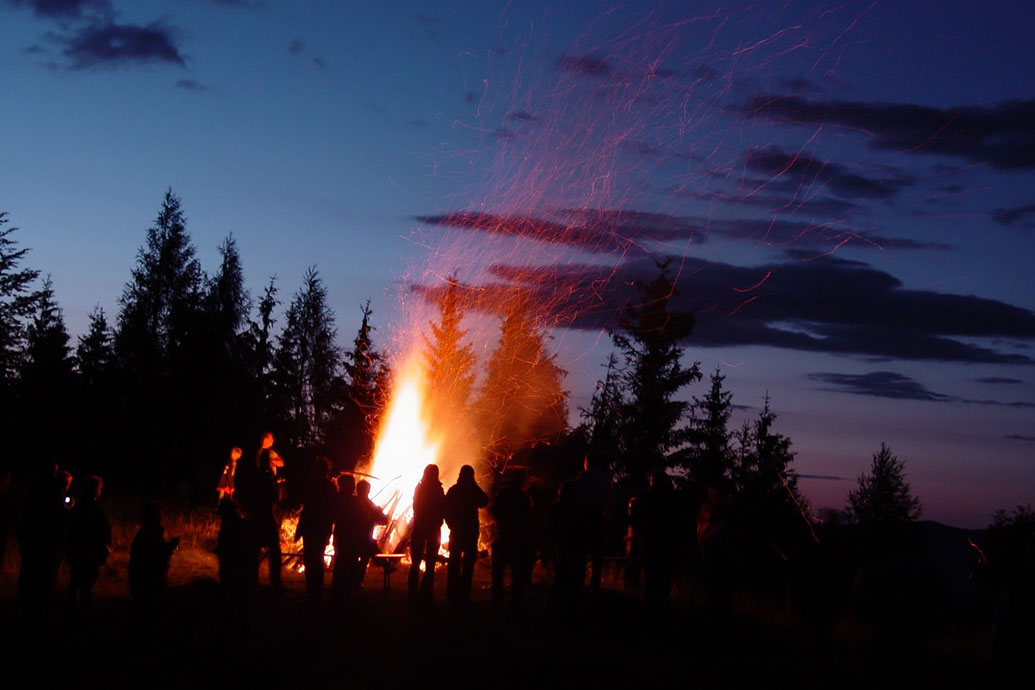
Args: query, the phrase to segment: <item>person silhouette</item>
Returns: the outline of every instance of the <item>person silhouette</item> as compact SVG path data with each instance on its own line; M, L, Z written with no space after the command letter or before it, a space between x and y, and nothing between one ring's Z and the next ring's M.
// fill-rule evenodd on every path
M557 605L569 609L577 603L584 585L586 568L586 555L581 536L577 498L577 486L573 480L564 481L558 491L558 497L548 516L547 529L554 552L555 572L554 600Z
M457 481L445 495L445 520L450 530L449 541L449 557L447 575L447 590L449 601L455 605L469 604L474 570L478 554L478 540L480 524L478 509L488 506L488 495L476 484L474 468L466 464L461 467Z
M425 467L422 478L415 488L413 504L413 519L410 544L411 562L408 579L410 601L415 601L419 598L424 601L431 601L434 589L434 573L441 541L441 529L445 515L445 496L439 477L439 468L434 464L430 464ZM424 578L420 579L420 571L422 564L424 568Z
M514 468L508 468L501 479L489 509L496 525L496 533L491 550L491 580L493 605L498 608L502 605L506 594L504 584L506 571L509 567L511 577L511 606L516 611L521 605L531 572L531 558L528 535L531 509L529 498L523 489L524 473Z
M663 470L656 470L649 476L649 488L638 501L637 530L640 540L644 577L644 598L646 603L655 609L665 609L669 604L676 557L676 543L679 536L679 526L671 478Z
M217 484L217 492L219 500L227 497L232 498L234 493L237 464L242 456L242 451L240 447L233 447L230 452L230 457L225 465Z
M142 507L139 518L139 528L131 546L128 573L130 595L138 612L146 613L152 609L167 589L171 556L178 546L180 538L165 539L160 506L154 502L148 502Z
M89 475L82 480L79 497L69 512L66 557L69 569L68 593L72 605L82 610L88 610L92 604L93 588L99 578L101 568L107 560L112 550L112 535L111 526L106 514L99 504L103 483L99 476Z
M373 528L378 525L387 525L389 521L388 515L369 498L371 486L367 480L360 480L356 485L357 514L359 522L357 526L357 535L359 539L359 553L355 573L354 588L361 588L370 559L381 550L373 538Z
M601 467L601 463L586 455L584 459L584 469L576 476L577 495L579 508L581 537L591 564L591 592L596 595L600 590L602 574L606 519L614 508L614 493L609 474Z
M331 478L331 462L327 457L318 456L311 467L311 474L303 496L303 507L294 535L296 543L300 538L303 542L303 558L307 597L311 605L318 605L322 600L325 566L324 555L332 534L334 522L334 511L337 498L335 486Z
M258 572L261 555L261 549L254 527L240 515L234 502L229 498L223 498L218 505L220 524L215 551L218 559L219 588L218 621L220 629L227 632L234 622L238 624L241 638L246 639L250 636L251 618L251 608L258 582Z
M280 514L279 509L280 489L276 470L283 466L283 461L273 448L274 438L272 433L266 431L261 438L259 449L253 462L238 464L235 480L235 493L245 518L252 524L261 547L266 551L269 582L274 593L280 593L282 586L282 556L280 542Z
M337 481L338 490L334 506L334 519L333 536L334 554L332 581L332 593L335 603L340 605L349 597L355 585L360 551L360 539L361 521L359 503L354 493L356 487L355 478L350 474L340 474Z
M64 554L68 515L72 500L69 494L72 478L70 473L62 471L56 463L51 463L45 471L34 479L31 483L18 520L17 535L20 563L18 578L18 596L22 603L31 606L38 606L47 602L53 595L57 584L58 574Z

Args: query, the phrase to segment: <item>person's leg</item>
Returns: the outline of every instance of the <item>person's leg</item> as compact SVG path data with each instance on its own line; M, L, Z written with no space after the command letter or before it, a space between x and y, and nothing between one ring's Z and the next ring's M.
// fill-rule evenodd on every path
M435 573L440 542L436 534L434 537L427 540L424 557L425 567L424 578L421 587L421 595L424 600L430 600L433 598Z
M465 603L470 601L473 578L473 574L478 554L476 543L472 545L467 545L462 553L462 565L460 587L460 595L461 601Z
M409 596L411 600L415 600L418 595L420 580L420 565L423 555L426 540L415 534L411 541L410 548L410 557L411 563L408 575L408 582Z
M454 604L459 603L461 599L462 579L462 556L459 544L455 544L451 542L447 571L447 597L450 602Z
M268 563L270 584L274 590L280 590L282 585L281 569L282 567L282 554L280 544L279 527L275 522L268 527L270 532L268 538L269 559Z

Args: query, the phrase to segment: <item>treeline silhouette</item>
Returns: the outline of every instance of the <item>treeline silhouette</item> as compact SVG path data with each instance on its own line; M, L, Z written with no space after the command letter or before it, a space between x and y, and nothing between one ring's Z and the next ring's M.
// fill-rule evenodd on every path
M228 236L219 247L220 265L211 275L203 271L188 233L180 200L169 190L140 250L113 316L98 305L89 316L88 331L72 343L49 276L38 284L39 271L20 266L28 249L17 247L10 226L0 229L0 412L4 420L5 462L16 474L46 472L55 462L77 476L87 472L101 474L112 486L157 495L180 490L196 503L209 502L230 447L242 446L251 453L262 431L269 430L303 455L326 454L334 446L336 462L348 469L369 452L376 415L389 375L385 356L371 344L370 305L362 307L362 322L352 350L343 354L336 342L335 317L318 271L311 267L279 316L280 292L276 277L271 277L256 302L249 295L235 238ZM0 214L0 228L9 219Z
M921 507L905 480L905 466L884 444L850 496L847 510L819 521L798 485L791 439L778 431L768 395L755 416L734 429L732 395L717 369L703 394L686 398L686 388L704 379L698 362L686 364L684 345L693 332L694 315L674 310L676 291L667 263L659 263L657 275L622 312L610 334L614 347L591 401L574 427L569 422L563 370L548 349L547 323L524 294L498 306L501 336L481 370L461 323L472 303L455 274L441 290L425 295L439 307L439 320L428 327L424 362L432 394L427 403L432 424L465 431L444 454L475 447L479 456L466 458L489 487L522 468L530 522L546 535L549 515L573 496L568 483L590 471L606 475L614 501L592 528L589 552L594 582L605 557L616 558L626 569L626 582L664 603L674 571L699 574L713 607L726 610L737 587L796 604L819 619L836 614L836 602L874 600L868 610L882 630L902 635L904 614L912 621L932 619L931 601L913 595L931 581L917 560ZM49 473L56 464L78 476L90 473L139 497L183 492L197 504L211 504L229 450L237 445L250 458L263 431L273 432L283 452L288 486L302 486L317 456L331 459L333 472L352 470L369 458L390 381L390 357L374 343L370 302L361 307L361 323L349 350L338 348L335 317L319 272L310 267L281 316L278 281L272 276L256 301L248 294L236 241L228 236L220 246L221 263L212 275L201 270L179 200L170 189L148 231L112 318L98 307L91 313L88 330L73 348L50 280L21 265L28 249L19 249L0 214L0 389L7 465L16 473ZM1030 598L1033 556L1030 513L1020 510L998 522L1002 555L983 555L986 573Z

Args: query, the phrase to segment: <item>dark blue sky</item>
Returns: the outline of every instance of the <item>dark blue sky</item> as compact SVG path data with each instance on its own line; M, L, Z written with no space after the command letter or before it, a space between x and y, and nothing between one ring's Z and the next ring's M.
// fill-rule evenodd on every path
M551 319L574 410L586 402L610 345L604 331L636 279L651 277L657 257L672 257L682 303L700 314L687 353L708 371L721 366L746 419L770 391L780 430L793 437L799 473L832 478L802 480L815 507L839 506L883 440L903 459L928 518L982 527L996 508L1031 502L1035 487L1035 272L1035 52L1029 39L1035 8L1015 2L722 3L702 8L699 3L389 2L358 8L335 2L0 0L0 193L33 267L50 274L72 332L79 333L95 303L114 315L118 296L167 186L182 198L204 266L214 269L218 242L231 231L238 241L253 293L275 273L285 302L314 263L327 283L344 344L358 327L359 304L371 297L381 337L403 352L426 315L418 296L455 269L484 305L518 287L533 290ZM480 352L491 350L492 317L470 319Z

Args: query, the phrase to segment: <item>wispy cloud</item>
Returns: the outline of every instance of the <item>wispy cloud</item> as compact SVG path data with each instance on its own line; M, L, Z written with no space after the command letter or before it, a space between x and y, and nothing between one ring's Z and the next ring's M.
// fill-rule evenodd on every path
M992 219L1004 226L1010 226L1019 222L1026 227L1035 227L1035 204L1029 204L1016 207L995 209L991 214Z
M174 84L178 88L190 91L195 91L199 92L208 90L208 87L198 81L191 79L181 79Z
M609 75L611 71L610 67L606 59L591 55L566 55L561 56L558 60L558 67L563 71L576 74L580 74L595 77L604 77Z
M29 7L37 16L54 19L77 19L92 15L112 16L112 8L110 0L6 0L7 4L17 7Z
M1024 401L1004 401L985 399L975 399L938 393L933 391L910 377L890 371L876 371L863 374L815 373L806 374L809 379L829 385L832 391L883 398L975 404L1019 408L1035 408L1035 403Z
M753 345L881 359L1033 364L1033 359L1003 343L1035 341L1035 313L992 299L905 288L896 277L860 262L827 257L814 260L744 266L673 256L676 293L671 308L695 313L696 326L688 342L705 347ZM508 290L532 294L560 325L592 331L616 326L625 308L639 300L638 284L649 282L657 276L657 255L644 251L637 256L629 253L616 265L573 264L561 266L498 265L491 268L499 283L475 286L503 298ZM567 234L585 232L562 225L546 229L529 219L528 239L567 243ZM940 400L949 398L899 381L898 394ZM612 251L617 237L604 241L594 233L585 241L601 243L601 251ZM966 401L1026 407L1030 402ZM869 382L882 384L885 391L895 390L892 380ZM506 223L498 228L507 233L518 229ZM488 217L474 222L492 223Z
M831 161L821 160L806 152L786 152L776 145L763 148L753 149L744 154L744 161L747 169L793 180L793 185L810 187L814 185L824 186L836 195L852 199L886 199L913 185L915 181L901 172L895 172L879 177L870 177L850 170L844 165Z
M906 153L943 155L975 162L987 162L999 169L1010 170L1035 168L1035 99L1010 101L992 107L969 105L951 108L938 108L914 104L875 102L806 100L797 96L763 94L750 99L742 109L747 116L793 125L815 126L820 124L844 127L868 138L873 148L898 150Z
M178 47L172 29L160 23L155 23L145 26L111 23L100 25L89 25L62 39L65 45L63 52L75 69L150 63L169 63L185 67L185 59Z

